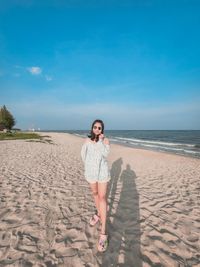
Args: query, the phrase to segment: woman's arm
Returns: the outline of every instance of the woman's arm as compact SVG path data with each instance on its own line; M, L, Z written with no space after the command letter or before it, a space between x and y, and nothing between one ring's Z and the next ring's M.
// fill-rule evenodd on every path
M87 138L82 146L81 151L81 157L83 162L85 163L85 161L87 153Z
M110 144L108 138L104 138L104 139L105 140L99 139L100 144L99 142L99 147L100 153L104 156L102 157L107 157L110 151Z

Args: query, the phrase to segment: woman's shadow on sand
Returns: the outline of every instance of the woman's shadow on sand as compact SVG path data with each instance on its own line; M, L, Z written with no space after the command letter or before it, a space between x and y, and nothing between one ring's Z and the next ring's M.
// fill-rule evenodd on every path
M111 170L111 179L109 183L107 192L108 196L108 202L109 210L107 214L107 228L109 236L109 246L107 250L102 257L102 266L125 267L138 267L142 266L142 261L140 257L140 225L139 202L139 194L138 194L135 181L136 177L135 172L131 168L129 164L126 165L126 169L122 170L122 165L123 163L122 158L120 158L114 162L113 162Z

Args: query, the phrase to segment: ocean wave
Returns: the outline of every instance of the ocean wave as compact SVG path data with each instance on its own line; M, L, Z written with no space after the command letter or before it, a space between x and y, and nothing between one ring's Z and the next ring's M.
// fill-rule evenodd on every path
M193 144L177 143L167 142L157 141L145 140L133 138L126 138L120 137L116 137L116 139L119 139L125 142L126 141L137 142L144 143L157 144L171 146L182 146L191 147L195 147L195 145Z

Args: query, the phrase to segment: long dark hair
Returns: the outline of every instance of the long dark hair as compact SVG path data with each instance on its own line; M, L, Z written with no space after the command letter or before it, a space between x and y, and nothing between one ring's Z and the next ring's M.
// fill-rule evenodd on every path
M99 139L99 135L96 137L93 131L93 127L95 124L96 123L100 123L102 128L101 130L101 134L104 134L104 124L102 120L98 119L94 120L91 127L90 134L88 136L93 142L95 140L97 143Z

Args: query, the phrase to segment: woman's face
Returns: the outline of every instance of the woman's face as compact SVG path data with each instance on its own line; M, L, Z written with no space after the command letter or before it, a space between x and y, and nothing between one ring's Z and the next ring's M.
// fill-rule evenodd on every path
M93 127L93 131L95 135L97 135L101 134L102 130L102 128L101 123L96 122Z

